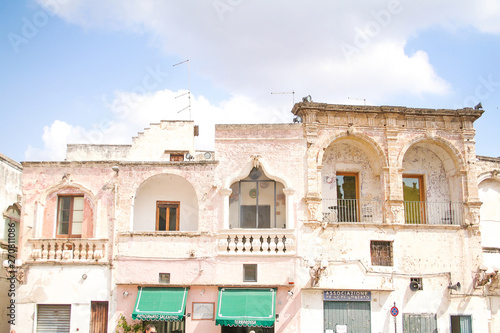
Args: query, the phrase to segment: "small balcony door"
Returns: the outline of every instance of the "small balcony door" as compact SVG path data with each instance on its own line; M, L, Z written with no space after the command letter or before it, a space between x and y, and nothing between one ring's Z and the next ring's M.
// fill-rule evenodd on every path
M336 177L337 195L337 212L338 222L358 222L359 211L358 198L358 175L354 173L337 173Z
M403 194L405 213L405 222L409 224L421 224L425 223L425 193L424 188L423 175L403 175Z

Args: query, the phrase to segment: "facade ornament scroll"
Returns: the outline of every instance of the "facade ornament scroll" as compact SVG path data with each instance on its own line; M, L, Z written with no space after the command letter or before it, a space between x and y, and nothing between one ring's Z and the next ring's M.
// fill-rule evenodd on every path
M309 221L314 222L319 222L322 220L320 216L321 214L321 210L320 208L322 200L319 196L308 196L310 197L306 197L306 201L307 207L309 211Z

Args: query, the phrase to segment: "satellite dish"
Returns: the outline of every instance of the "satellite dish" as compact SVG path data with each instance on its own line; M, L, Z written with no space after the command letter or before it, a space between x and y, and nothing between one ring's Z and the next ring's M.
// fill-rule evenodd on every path
M213 155L209 152L207 152L204 154L204 158L207 160L209 160L212 156Z
M188 152L186 155L186 159L191 160L195 157Z

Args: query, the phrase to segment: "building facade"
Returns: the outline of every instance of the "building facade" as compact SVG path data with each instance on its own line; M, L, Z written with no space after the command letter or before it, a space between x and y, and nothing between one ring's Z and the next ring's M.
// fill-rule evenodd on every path
M17 162L0 153L0 178L1 182L0 199L0 207L2 214L2 222L0 225L0 252L2 265L0 269L0 292L2 296L0 300L0 332L9 332L9 321L15 319L15 309L11 308L11 300L15 301L15 287L17 282L11 273L13 269L16 269L15 260L17 257L17 248L19 236L19 230L21 206L21 182L22 166Z
M113 332L133 323L155 323L158 332L374 332L434 332L494 332L499 301L492 296L496 274L492 264L498 260L491 250L500 248L492 236L488 247L481 238L486 230L494 230L498 217L493 217L489 226L480 225L481 200L495 203L499 192L495 182L484 178L492 166L480 164L475 156L473 123L483 112L474 109L442 110L336 105L302 101L292 108L297 124L216 125L214 151L195 151L194 141L199 129L190 121L161 121L133 138L132 145L69 145L65 162L23 162L23 206L20 252L26 279L18 287L17 307L23 318L14 328L19 332L45 332L56 326L67 332ZM478 189L486 188L484 198Z

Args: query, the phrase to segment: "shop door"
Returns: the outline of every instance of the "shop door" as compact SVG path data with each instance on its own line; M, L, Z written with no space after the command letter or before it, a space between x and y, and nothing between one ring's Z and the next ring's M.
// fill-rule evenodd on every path
M221 333L248 333L252 331L256 333L271 333L275 332L273 327L267 328L269 327L234 327L222 326L222 328Z
M336 333L338 329L340 333L345 329L347 333L370 333L371 331L370 302L359 302L327 301L324 304L324 331L330 330Z
M403 333L437 333L437 319L435 314L403 314Z
M90 333L106 333L108 324L108 301L91 301L91 316L90 329Z

